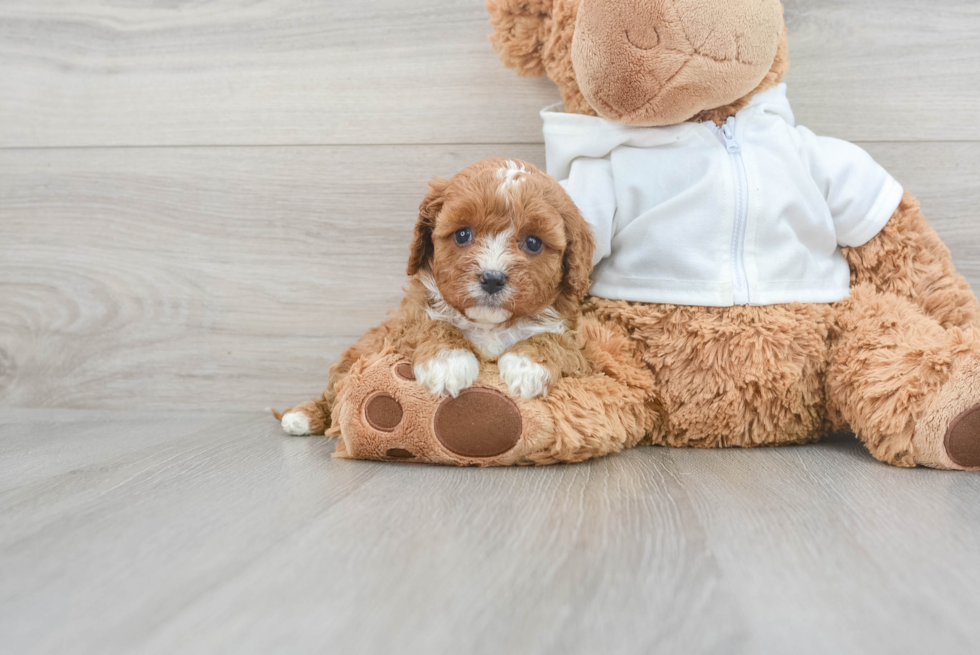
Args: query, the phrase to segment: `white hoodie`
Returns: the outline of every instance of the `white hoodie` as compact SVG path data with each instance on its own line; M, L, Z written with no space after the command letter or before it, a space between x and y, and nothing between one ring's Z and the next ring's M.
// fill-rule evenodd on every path
M634 128L596 117L563 113L559 104L542 110L548 173L561 182L594 229L597 245L591 293L600 297L646 302L704 306L763 305L797 302L835 302L849 295L850 272L839 246L861 246L881 231L900 203L904 189L860 147L841 140L816 136L805 127L796 127L784 84L759 94L720 130L712 123L687 123L663 128Z

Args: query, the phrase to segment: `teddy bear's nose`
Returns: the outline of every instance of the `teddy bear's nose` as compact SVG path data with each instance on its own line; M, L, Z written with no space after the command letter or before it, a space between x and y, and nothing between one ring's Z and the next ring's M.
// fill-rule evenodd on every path
M626 37L631 45L642 50L650 50L659 45L660 40L659 35L655 26L652 21L638 21L632 24L626 31Z

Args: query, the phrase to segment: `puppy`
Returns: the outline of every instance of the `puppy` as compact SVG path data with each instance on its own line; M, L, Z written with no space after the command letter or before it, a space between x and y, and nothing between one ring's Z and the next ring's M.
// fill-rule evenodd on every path
M528 398L546 396L551 385L562 376L587 374L589 365L574 339L581 303L589 288L594 246L592 231L560 184L527 162L491 158L471 165L450 179L435 179L421 204L408 263L409 285L400 309L389 321L369 332L331 368L329 386L320 399L303 404L281 416L283 427L291 434L323 434L336 393L335 388L360 356L378 352L388 343L412 362L415 379L433 394L455 396L475 382L483 362L496 361L501 378L513 395Z
M406 304L406 343L411 345L415 379L433 393L455 395L472 384L479 372L480 357L497 362L501 377L513 394L527 398L546 395L550 384L562 375L579 372L584 366L584 359L568 333L576 327L580 302L588 290L594 244L589 227L565 192L553 179L526 162L499 159L477 162L447 181L435 180L422 204L409 259L408 273L412 278Z

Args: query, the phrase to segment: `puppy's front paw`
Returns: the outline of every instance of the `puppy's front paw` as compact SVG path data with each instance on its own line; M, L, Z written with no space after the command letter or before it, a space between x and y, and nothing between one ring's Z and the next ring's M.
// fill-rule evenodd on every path
M514 353L507 353L499 358L498 363L501 378L507 385L511 393L526 399L547 395L551 374L546 368L534 362L526 355Z
M438 356L415 366L414 371L417 382L428 389L432 394L440 396L447 395L455 397L463 390L471 386L479 374L479 363L476 357L468 350L447 350L440 352Z

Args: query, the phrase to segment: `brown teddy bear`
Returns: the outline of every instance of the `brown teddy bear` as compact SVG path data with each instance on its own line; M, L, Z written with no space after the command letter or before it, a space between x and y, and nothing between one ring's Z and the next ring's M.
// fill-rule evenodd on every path
M509 397L490 362L472 387L498 389L492 405L434 397L395 372L405 363L378 337L345 365L343 384L332 384L320 400L299 407L311 417L311 432L322 432L330 413L339 456L477 465L578 461L641 444L699 447L744 447L810 442L833 430L853 430L877 459L895 465L980 471L980 306L914 199L858 147L796 127L781 81L790 65L780 0L489 0L494 46L503 62L523 75L546 75L559 86L564 106L543 111L549 172L561 181L593 228L597 244L591 298L586 299L577 337L594 373L557 380L546 398ZM369 403L381 389L393 401L381 431Z

